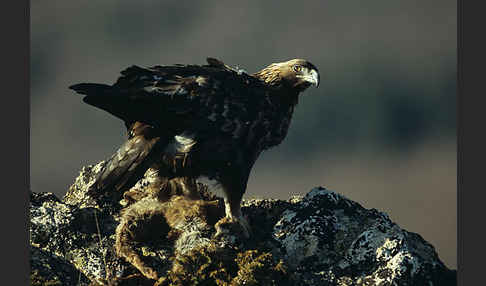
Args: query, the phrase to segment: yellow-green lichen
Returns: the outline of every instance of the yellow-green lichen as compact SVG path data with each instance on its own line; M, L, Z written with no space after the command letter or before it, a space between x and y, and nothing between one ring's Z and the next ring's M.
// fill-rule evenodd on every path
M58 286L62 285L61 281L54 279L50 280L40 274L38 270L33 270L31 273L30 277L31 285L34 286Z
M242 252L226 248L207 247L194 250L185 255L180 255L174 258L174 263L172 268L165 277L160 278L155 285L214 285L223 286L246 285L292 285L290 276L287 271L282 261L276 262L271 253L257 250L250 250Z
M290 282L286 268L282 260L277 263L275 262L271 253L262 253L257 250L251 250L237 254L236 261L238 265L238 274L232 281L231 285L289 285Z

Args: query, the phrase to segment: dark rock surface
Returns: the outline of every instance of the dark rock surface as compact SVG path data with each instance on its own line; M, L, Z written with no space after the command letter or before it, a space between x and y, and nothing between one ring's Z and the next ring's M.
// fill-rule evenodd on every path
M442 285L456 285L456 271L448 269L439 259L434 248L419 235L402 229L390 220L386 214L373 209L365 209L357 203L321 187L315 188L302 197L294 197L287 201L266 199L262 200L253 199L244 201L242 210L252 228L250 240L243 239L238 226L223 220L223 200L214 196L202 185L197 186L203 200L190 200L181 196L174 196L164 201L150 190L143 191L150 179L150 171L137 185L137 201L130 203L123 202L123 194L92 194L89 190L95 175L103 166L103 161L96 165L85 167L62 201L49 193L32 193L30 210L31 274L32 285Z

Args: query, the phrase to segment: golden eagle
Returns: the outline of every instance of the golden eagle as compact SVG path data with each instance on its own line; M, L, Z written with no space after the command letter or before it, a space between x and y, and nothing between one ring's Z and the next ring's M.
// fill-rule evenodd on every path
M317 68L307 60L297 59L272 64L260 71L252 74L228 66L216 59L207 58L208 65L186 65L156 66L148 68L132 66L121 72L121 77L112 85L89 83L77 84L69 87L78 93L86 95L82 101L109 112L124 121L128 132L128 139L108 161L95 183L97 189L123 192L132 187L144 174L148 168L155 168L162 179L207 177L216 180L224 191L226 218L242 225L247 237L249 228L241 213L240 204L253 165L262 151L279 144L286 136L294 109L298 102L299 94L313 84L317 87L319 83L319 74Z

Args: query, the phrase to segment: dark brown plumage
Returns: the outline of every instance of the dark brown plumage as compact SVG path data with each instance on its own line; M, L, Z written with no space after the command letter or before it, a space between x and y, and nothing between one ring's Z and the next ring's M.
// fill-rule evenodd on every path
M319 75L316 67L305 60L296 59L280 63L275 63L252 75L232 68L218 60L209 58L208 65L178 65L144 68L133 66L121 72L122 76L112 85L87 83L77 84L70 87L78 93L87 95L82 99L87 103L107 111L126 122L129 138L110 159L96 183L97 189L122 192L127 190L138 181L149 167L157 169L159 176L165 180L184 177L193 179L204 176L218 181L226 195L225 201L227 217L243 225L247 231L248 227L241 214L240 203L246 188L251 169L261 152L282 142L286 135L299 94L312 84L319 85Z

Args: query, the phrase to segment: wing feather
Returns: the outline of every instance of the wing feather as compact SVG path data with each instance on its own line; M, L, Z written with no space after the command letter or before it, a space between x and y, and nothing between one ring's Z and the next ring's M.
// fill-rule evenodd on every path
M93 189L97 191L115 190L120 195L130 188L143 176L146 171L155 161L159 159L169 139L167 136L153 136L153 129L149 126L141 123L137 123L130 127L132 135L111 157L107 162L104 168L99 174Z
M256 111L261 108L267 94L266 86L258 79L230 68L223 63L214 59L209 61L209 65L202 66L192 65L157 66L146 68L131 66L121 72L121 77L111 86L95 84L81 84L70 87L77 92L86 95L83 100L87 103L107 111L127 122L140 121L161 128L168 128L177 133L188 129L199 130L213 130L218 129L219 132L234 134L235 128L240 133L244 133L243 123L235 124L234 120L247 122L257 117Z

